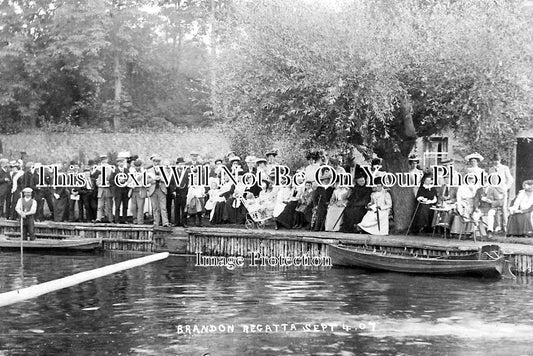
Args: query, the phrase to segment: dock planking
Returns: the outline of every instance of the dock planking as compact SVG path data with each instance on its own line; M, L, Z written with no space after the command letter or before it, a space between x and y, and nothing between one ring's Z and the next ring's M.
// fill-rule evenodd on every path
M288 230L248 229L236 227L193 227L185 229L180 227L170 228L155 228L151 225L111 224L102 224L46 221L35 223L36 237L51 239L70 238L74 237L102 239L104 249L147 253L159 251L167 251L178 254L191 254L200 253L219 256L227 256L234 255L249 256L251 252L260 252L264 255L312 254L317 255L328 255L328 245L342 243L352 245L359 245L372 250L394 253L408 253L422 255L447 255L458 256L486 244L498 244L511 263L513 270L520 274L533 274L533 239L501 238L484 242L469 240L445 239L440 237L391 235L383 236L330 232L317 232L305 230ZM20 232L19 221L0 220L0 235L17 236Z

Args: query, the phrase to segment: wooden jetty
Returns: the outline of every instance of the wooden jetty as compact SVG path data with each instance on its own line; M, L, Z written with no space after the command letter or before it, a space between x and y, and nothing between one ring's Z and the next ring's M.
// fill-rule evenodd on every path
M168 252L176 254L194 254L200 252L205 255L224 256L249 256L250 252L258 252L264 255L285 255L292 254L329 255L329 245L341 243L373 249L380 251L396 253L408 250L410 253L422 255L453 255L460 256L486 243L469 240L445 239L438 237L388 235L390 236L377 236L328 232L315 232L304 230L248 230L243 227L223 227L155 228L151 225L105 224L54 222L45 221L35 223L36 237L41 238L63 239L76 238L94 238L101 239L105 250L115 250L143 252ZM519 274L533 275L533 241L523 239L525 243L519 243L514 238L513 243L491 241L490 243L497 243L511 263L512 270ZM20 227L18 221L0 220L0 235L13 236L20 236Z

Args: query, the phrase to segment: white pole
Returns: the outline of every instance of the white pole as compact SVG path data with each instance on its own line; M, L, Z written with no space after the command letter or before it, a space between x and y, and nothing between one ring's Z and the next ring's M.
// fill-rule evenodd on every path
M55 291L69 287L114 273L153 262L167 258L169 253L165 252L134 259L103 267L79 273L66 277L39 284L25 288L0 294L0 307L9 305L26 300L34 298Z

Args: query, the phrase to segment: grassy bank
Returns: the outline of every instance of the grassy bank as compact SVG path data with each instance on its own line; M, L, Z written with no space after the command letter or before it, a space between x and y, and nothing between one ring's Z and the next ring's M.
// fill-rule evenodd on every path
M94 131L73 134L65 133L49 133L41 131L26 132L13 135L0 135L3 149L3 156L10 159L19 159L21 150L27 153L26 160L47 163L62 162L81 159L83 161L96 157L103 153L126 151L139 155L145 162L152 153L159 153L164 159L168 159L172 162L179 156L183 156L187 159L191 150L197 151L204 157L217 158L225 154L229 149L229 143L217 128L202 128L200 129L177 129L172 132L120 133L105 133Z

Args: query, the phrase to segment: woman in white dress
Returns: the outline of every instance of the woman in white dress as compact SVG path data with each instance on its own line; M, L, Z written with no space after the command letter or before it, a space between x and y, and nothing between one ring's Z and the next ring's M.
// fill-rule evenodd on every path
M371 200L367 207L368 210L362 220L358 225L361 229L370 234L377 235L389 235L389 218L390 210L392 207L392 200L389 192L384 189L380 178L376 178L374 182L376 186L371 196Z
M351 190L346 187L341 187L337 186L333 192L328 208L326 217L325 226L325 231L339 231L342 224L342 216L347 203L347 200L350 194Z
M527 180L522 183L523 189L519 191L514 203L509 209L511 214L509 218L507 232L508 235L523 236L525 235L529 237L533 236L533 180Z

